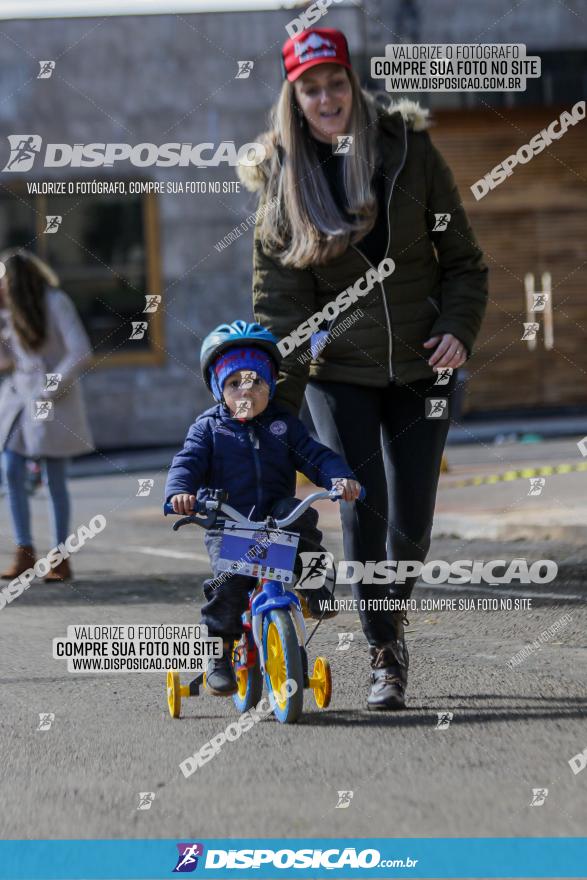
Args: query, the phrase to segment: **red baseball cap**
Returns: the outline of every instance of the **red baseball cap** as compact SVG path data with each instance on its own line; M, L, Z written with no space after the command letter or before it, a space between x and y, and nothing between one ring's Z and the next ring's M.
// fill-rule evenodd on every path
M301 32L295 36L286 40L282 48L282 68L283 74L290 82L294 81L308 69L322 63L333 63L342 65L348 69L352 69L347 41L342 31L330 28L312 28Z

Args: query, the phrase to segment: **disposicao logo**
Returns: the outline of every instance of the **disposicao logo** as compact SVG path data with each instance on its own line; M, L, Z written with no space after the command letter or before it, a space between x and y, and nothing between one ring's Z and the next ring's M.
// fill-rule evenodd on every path
M381 862L380 851L373 849L357 850L354 846L342 849L337 847L325 849L259 849L255 848L222 850L208 849L204 866L207 872L213 869L223 869L228 870L253 868L257 869L266 866L276 869L313 869L340 870L345 868L364 869L387 866ZM405 867L412 867L412 861L416 864L417 860L407 860ZM403 864L396 867L404 867Z
M202 843L180 843L176 844L179 852L177 863L172 872L183 873L192 872L196 869L198 862L198 857L203 855L204 848Z
M40 135L9 135L8 139L11 151L9 159L2 171L14 171L25 172L30 170L41 147L42 141Z
M113 167L116 162L128 161L135 167L216 167L223 163L235 166L239 164L255 166L264 160L266 152L264 145L257 142L245 143L238 149L232 140L216 144L208 142L198 144L186 143L168 143L161 145L146 143L134 145L122 143L46 144L43 160L44 168L60 168L64 167L81 168ZM42 137L34 134L7 135L10 148L10 156L2 171L23 173L30 170L41 151Z

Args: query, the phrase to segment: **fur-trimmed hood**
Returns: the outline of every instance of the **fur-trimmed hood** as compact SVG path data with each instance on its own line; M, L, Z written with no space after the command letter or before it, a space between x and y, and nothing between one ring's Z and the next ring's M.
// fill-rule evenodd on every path
M421 106L418 102L407 99L402 99L386 107L380 104L376 105L381 128L393 133L397 124L398 114L402 117L409 129L415 132L423 131L430 126L429 109ZM246 165L241 162L237 165L237 175L247 190L252 192L262 189L267 178L268 168L268 161L277 147L275 136L272 132L266 132L257 137L257 142L262 143L266 150L266 156L259 165Z

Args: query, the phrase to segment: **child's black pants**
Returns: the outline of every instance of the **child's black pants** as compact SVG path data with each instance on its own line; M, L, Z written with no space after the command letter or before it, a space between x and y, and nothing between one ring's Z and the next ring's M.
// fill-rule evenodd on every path
M248 594L254 588L257 578L249 576L219 572L217 568L222 538L222 534L218 529L205 532L204 540L210 559L213 577L206 580L202 586L207 601L202 608L201 622L207 626L209 635L222 636L229 642L239 638L242 632L241 614L248 608ZM286 531L300 533L300 539L298 544L294 575L299 577L303 568L298 553L324 551L321 545L322 533L317 527L318 515L316 509L310 508ZM278 519L283 518L300 503L300 499L286 498L276 503L271 510L271 515ZM286 588L291 588L292 584L285 584Z

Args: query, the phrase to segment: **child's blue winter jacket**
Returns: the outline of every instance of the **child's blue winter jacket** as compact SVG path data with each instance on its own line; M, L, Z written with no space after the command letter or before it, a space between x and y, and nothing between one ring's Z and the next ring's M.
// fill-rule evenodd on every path
M295 495L296 471L303 472L315 485L331 489L331 479L337 477L356 478L344 460L330 449L312 439L302 422L288 410L270 402L265 411L253 419L242 422L234 418L224 403L216 405L200 415L190 427L182 450L175 455L168 474L165 490L165 501L177 494L195 494L200 500L206 496L206 489L225 489L229 492L228 503L244 515L265 518L275 502Z

